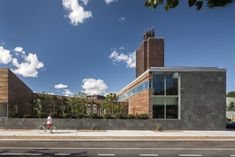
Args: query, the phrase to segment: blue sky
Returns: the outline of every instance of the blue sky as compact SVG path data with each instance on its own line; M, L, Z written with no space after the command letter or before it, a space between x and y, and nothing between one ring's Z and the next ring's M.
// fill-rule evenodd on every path
M133 53L139 46L142 40L144 31L150 28L155 28L156 36L164 38L165 42L165 66L207 66L227 68L227 91L235 90L235 22L234 18L235 12L235 5L233 4L223 8L209 9L204 6L201 11L188 7L186 1L182 1L180 5L175 9L165 12L163 5L154 10L143 7L145 0L66 0L42 0L38 1L26 0L0 0L0 67L7 67L12 69L33 91L60 94L68 94L77 93L82 90L88 93L97 93L114 92L118 91L130 82L135 78L134 57ZM115 53L112 58L109 56Z

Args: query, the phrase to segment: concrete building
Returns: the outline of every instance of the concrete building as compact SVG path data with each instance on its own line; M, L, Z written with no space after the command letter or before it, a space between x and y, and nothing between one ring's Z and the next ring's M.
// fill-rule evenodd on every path
M163 39L158 39L154 37L154 33L151 31L145 33L143 42L137 50L136 59L136 74L137 78L121 90L118 92L119 100L129 103L128 112L130 114L148 114L150 118L155 119L160 123L165 126L165 129L225 129L226 105L226 70L224 69L213 67L164 67L164 56ZM155 56L153 57L144 57L146 56ZM150 46L144 46L146 45L152 45Z
M33 91L25 84L14 74L8 69L6 68L0 68L0 117L9 117L17 115L22 116L26 114L32 114L32 103Z

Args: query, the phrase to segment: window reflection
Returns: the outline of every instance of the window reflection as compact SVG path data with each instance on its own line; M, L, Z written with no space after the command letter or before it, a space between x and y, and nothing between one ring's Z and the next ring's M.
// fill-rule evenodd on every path
M178 117L178 77L179 79L178 73L161 73L157 74L153 74L153 81L152 79L153 85L153 118L168 119L177 119Z
M177 74L167 74L166 77L166 95L178 95L178 76L176 77L175 75Z
M164 79L165 81L164 75L160 74L154 74L153 77L153 89L154 95L164 95Z

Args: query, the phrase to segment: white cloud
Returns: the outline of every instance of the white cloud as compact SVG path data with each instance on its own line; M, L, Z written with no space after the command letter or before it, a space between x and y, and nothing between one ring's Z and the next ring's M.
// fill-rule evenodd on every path
M54 88L57 89L63 89L68 88L68 85L62 84L61 83L59 84L54 85Z
M47 94L51 95L55 95L55 93L51 92L47 93Z
M59 90L59 92L60 92L65 96L72 96L75 94L68 89L68 85L62 84L61 83L59 84L54 85L54 88Z
M12 55L11 55L9 50L6 49L2 46L0 46L0 64L7 64L11 62L12 60Z
M105 0L105 3L108 4L119 1L117 0Z
M63 93L65 96L73 96L75 94L68 89L65 89Z
M121 17L117 20L120 22L125 21L127 19L125 17Z
M16 52L25 54L25 50L24 52L22 47L17 47L13 50Z
M135 68L136 66L136 57L135 52L130 53L126 55L127 54L119 53L118 52L114 50L110 55L109 58L112 59L113 62L123 62L127 64L125 65L129 68Z
M83 79L82 92L86 93L84 94L93 95L101 95L105 94L107 89L108 89L108 87L103 80L99 79L87 78L88 79Z
M44 67L44 64L38 60L38 58L36 54L30 53L28 55L24 57L24 61L21 63L19 63L17 58L13 58L12 63L14 67L15 65L16 69L13 69L13 72L17 74L21 75L25 77L37 77L38 75L38 70Z
M93 17L92 16L92 15L91 11L85 11L83 7L79 4L78 0L63 0L63 5L66 10L68 10L69 14L68 13L68 17L70 20L71 24L76 26L80 24L81 23L83 23L85 19ZM86 4L86 1L83 1L84 4Z
M68 85L67 85L60 83L53 86L55 87L53 88L58 89L63 89L68 88Z

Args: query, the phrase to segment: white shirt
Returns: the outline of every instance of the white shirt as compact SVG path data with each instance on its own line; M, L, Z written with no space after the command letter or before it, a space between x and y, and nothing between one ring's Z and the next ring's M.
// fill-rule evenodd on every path
M47 120L47 124L52 124L52 117L50 116L48 116Z

